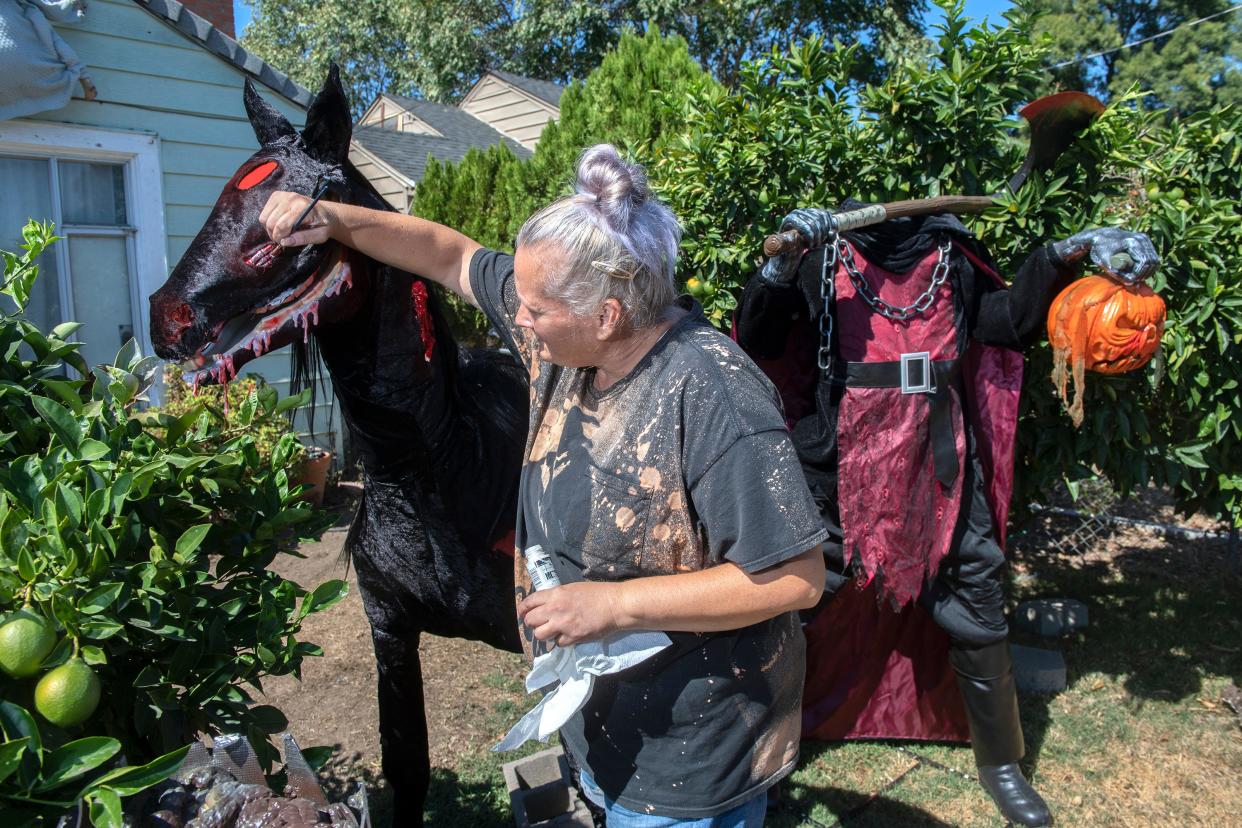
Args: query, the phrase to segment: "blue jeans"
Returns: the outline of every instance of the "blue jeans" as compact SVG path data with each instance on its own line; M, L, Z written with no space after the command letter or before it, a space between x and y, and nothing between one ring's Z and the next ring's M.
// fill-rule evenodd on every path
M704 818L676 818L635 812L621 806L606 796L589 775L580 770L580 777L583 790L587 797L605 810L607 828L670 828L674 826L681 828L761 828L766 814L767 791L724 813Z

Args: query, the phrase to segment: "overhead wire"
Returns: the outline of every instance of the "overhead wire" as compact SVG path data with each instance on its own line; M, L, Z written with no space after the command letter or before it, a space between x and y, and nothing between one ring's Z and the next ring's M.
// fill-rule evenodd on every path
M1117 52L1165 37L1179 30L1203 23L1236 11L1242 8L1242 2L1221 11L1190 21L1183 22L1177 26L1142 39L1073 59L1054 64L1050 68L1055 69L1080 63Z

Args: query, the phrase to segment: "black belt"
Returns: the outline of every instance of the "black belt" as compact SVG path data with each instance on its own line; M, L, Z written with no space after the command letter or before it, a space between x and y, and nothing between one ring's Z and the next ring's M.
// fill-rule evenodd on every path
M960 372L960 359L934 361L925 353L904 354L899 362L845 362L843 375L838 367L831 379L835 384L863 388L900 388L904 394L923 394L928 401L934 469L937 480L946 487L952 485L959 471L957 454L952 422L949 390Z

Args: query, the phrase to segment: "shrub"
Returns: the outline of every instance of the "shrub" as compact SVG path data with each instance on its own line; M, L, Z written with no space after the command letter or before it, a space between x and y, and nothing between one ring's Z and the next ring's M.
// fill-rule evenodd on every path
M185 381L182 371L177 366L169 365L164 370L164 403L150 412L180 417L197 410L212 418L220 431L200 444L203 448L218 448L233 437L246 433L252 438L261 463L266 464L281 445L286 434L295 434L287 414L310 401L310 390L306 389L300 394L280 400L276 391L258 374L244 374L225 384L215 384L196 388ZM297 441L288 467L293 470L306 454L305 447Z
M268 765L276 754L267 737L287 726L284 716L273 707L254 704L247 687L261 689L263 676L299 672L302 659L321 650L296 638L303 618L340 600L347 587L337 580L307 591L265 568L298 538L316 535L329 523L328 517L295 500L287 472L297 456L297 440L286 432L262 461L254 435L226 429L201 400L180 413L136 414L136 404L154 377L158 360L141 357L131 340L111 365L87 366L69 336L79 327L71 322L45 334L15 312L0 319L0 624L24 612L51 626L58 643L41 664L41 673L80 657L103 682L100 706L84 723L61 729L28 713L37 676L0 682L0 721L6 741L0 747L0 802L7 808L59 800L97 784L112 793L93 793L92 815L107 823L112 808L143 774L140 770L98 774L119 748L130 761L143 761L186 743L198 731L246 733ZM23 309L37 273L36 259L53 239L49 227L33 224L24 229L24 253L5 253L4 293ZM273 416L281 404L255 390L240 404L237 419Z
M1026 503L1062 479L1072 483L1099 472L1123 493L1151 482L1170 485L1184 508L1202 508L1242 524L1242 423L1237 386L1242 379L1242 219L1235 208L1242 191L1242 121L1237 110L1221 108L1179 122L1137 106L1132 95L1117 98L1051 171L1034 175L1022 191L981 216L966 219L1010 274L1034 247L1091 226L1120 225L1150 233L1165 262L1152 284L1170 306L1162 358L1134 375L1088 377L1086 423L1075 431L1052 390L1048 348L1039 346L1029 359L1019 438L1019 503ZM681 271L717 326L727 327L741 287L759 264L762 238L797 206L833 206L847 197L879 202L946 194L980 194L1000 191L1026 151L1008 114L1033 96L1047 52L1043 41L1034 42L1022 10L1009 13L1007 28L967 25L960 2L939 0L947 16L928 59L898 61L883 82L854 89L849 81L854 48L835 48L815 39L747 65L736 91L712 90L684 102L685 135L668 145L653 171L653 181L686 224Z

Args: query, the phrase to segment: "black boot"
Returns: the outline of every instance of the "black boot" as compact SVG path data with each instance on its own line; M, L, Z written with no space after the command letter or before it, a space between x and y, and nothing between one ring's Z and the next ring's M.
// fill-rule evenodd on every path
M1007 640L978 648L951 647L950 660L955 670L967 713L972 743L981 784L994 801L1004 818L1016 825L1036 828L1052 825L1052 817L1045 802L1024 777L1018 764L1025 751Z

